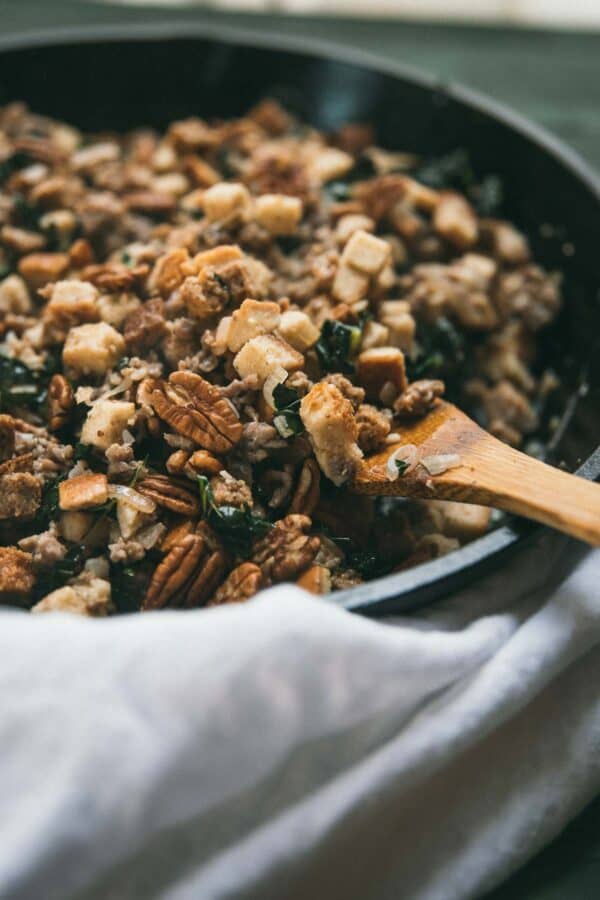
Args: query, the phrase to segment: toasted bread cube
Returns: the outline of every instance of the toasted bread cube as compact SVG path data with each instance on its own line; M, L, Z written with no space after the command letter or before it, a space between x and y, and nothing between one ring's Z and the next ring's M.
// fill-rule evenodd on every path
M12 547L0 547L0 599L23 600L32 590L36 580L36 576L31 554Z
M34 289L40 288L49 282L57 281L67 272L70 262L68 254L63 253L35 252L23 257L19 260L18 267L19 274L23 277L30 287Z
M377 347L360 352L357 363L357 379L364 388L369 399L378 399L383 386L391 381L398 394L405 390L407 384L404 354L397 347Z
M76 326L69 331L63 350L63 362L65 367L77 376L81 374L101 375L114 366L120 358L124 355L126 346L123 337L116 329L104 322Z
M30 312L32 308L31 300L27 286L25 282L20 276L13 274L3 279L0 283L0 312L5 313L22 314L26 314Z
M241 259L244 255L241 249L238 245L234 245L222 244L209 250L203 251L195 255L191 263L191 270L190 274L198 274L204 267L211 266L218 266L233 261Z
M391 248L387 241L370 234L362 228L353 233L345 247L342 256L343 262L368 275L376 275L391 258Z
M354 165L354 160L351 155L339 149L332 147L326 147L321 150L317 151L309 163L308 167L311 178L315 181L320 184L342 177L350 171Z
M253 338L245 344L233 360L233 366L242 378L255 373L259 380L259 388L263 385L267 378L280 367L291 373L303 367L304 357L292 347L283 339L273 335L262 335Z
M41 487L40 480L31 472L8 471L0 476L0 520L32 517L39 508L41 500Z
M434 230L449 242L460 249L465 249L473 245L477 242L479 234L478 221L474 210L465 198L452 192L445 192L441 194L432 219Z
M212 352L216 355L223 355L228 349L227 345L229 332L232 322L232 316L226 316L220 320L215 333L214 342L212 346Z
M351 266L347 264L342 260L338 266L332 288L332 293L333 297L341 302L351 305L366 297L369 283L368 276L358 271Z
M484 506L448 501L435 501L435 505L440 509L442 517L442 531L447 536L458 539L462 542L470 541L484 534L488 530L491 514L491 509Z
M376 277L376 286L382 291L388 291L396 284L396 274L392 264L388 262L381 270Z
M280 319L280 309L277 303L266 301L258 301L251 299L246 299L239 308L233 312L227 334L227 346L229 350L237 353L247 341L259 335L271 333L277 329Z
M251 203L250 195L246 187L240 183L234 183L220 182L207 189L204 194L203 203L205 214L209 221L227 221L238 218L243 218L249 210Z
M360 230L367 232L373 232L375 229L375 221L369 217L359 213L354 214L348 214L341 216L337 223L335 230L335 237L336 241L339 245L344 246L354 233Z
M94 577L59 588L47 595L32 608L31 612L36 614L50 612L65 612L94 617L106 616L113 612L110 583L104 579Z
M255 199L254 210L254 215L257 222L273 235L290 235L295 232L302 217L302 203L299 198L280 194L265 194Z
M361 340L361 350L368 350L377 347L382 347L389 344L389 329L384 325L371 319L364 324Z
M141 301L135 294L124 292L123 293L103 295L99 297L96 304L100 320L116 328L121 327L129 315L141 305Z
M45 309L45 317L58 321L77 320L83 322L96 322L99 317L99 312L97 307L98 291L92 283L73 279L56 282L52 287L50 297Z
M282 337L295 349L303 353L315 344L319 340L320 332L306 313L295 310L290 310L283 313L281 316L278 330Z
M439 192L405 175L404 181L408 198L412 204L419 209L429 212L434 210L439 200L440 195Z
M405 351L411 350L416 330L416 322L410 311L410 305L408 301L398 300L389 300L381 303L379 309L379 321L389 329L390 339L391 344Z
M112 400L96 401L89 412L82 428L81 437L82 443L92 445L105 450L114 443L119 443L122 438L122 434L125 429L133 420L135 413L135 404L131 402Z
M59 506L61 510L76 510L85 509L101 505L108 500L108 480L106 475L101 473L86 473L63 481L59 485Z
M357 443L358 429L352 405L332 383L320 382L307 393L302 400L300 408L300 415L313 446L318 463L323 471L336 485L340 485L352 477L363 455Z

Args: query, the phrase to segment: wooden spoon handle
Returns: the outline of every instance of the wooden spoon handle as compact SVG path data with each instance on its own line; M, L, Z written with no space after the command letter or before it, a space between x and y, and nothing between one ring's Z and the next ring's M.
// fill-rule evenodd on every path
M486 433L485 438L469 448L467 465L448 471L433 479L435 486L434 497L459 500L492 506L536 520L594 545L600 545L600 485L555 468L526 455L502 443Z

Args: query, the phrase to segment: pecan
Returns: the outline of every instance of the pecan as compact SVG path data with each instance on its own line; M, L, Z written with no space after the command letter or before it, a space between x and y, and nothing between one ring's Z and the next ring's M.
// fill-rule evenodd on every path
M171 474L179 474L183 472L187 463L190 458L189 452L182 449L179 449L171 454L166 461L166 465L167 471Z
M31 554L22 551L12 547L0 547L0 600L23 599L29 594L35 584L35 577L32 558Z
M148 275L149 266L144 263L130 267L117 263L86 265L81 274L82 280L89 281L101 290L111 293L129 290Z
M188 607L197 606L205 602L211 596L225 571L225 556L206 531L188 534L171 549L155 570L141 608L147 610L163 608L168 605Z
M169 530L164 537L160 545L161 551L165 553L169 552L183 540L183 538L190 534L193 534L196 529L196 523L192 520L185 520L180 522Z
M106 475L99 473L87 473L62 481L59 485L59 506L61 510L79 510L101 505L108 500L108 481Z
M89 265L93 262L94 255L93 250L88 240L84 238L75 240L69 249L69 254L71 265L76 268L77 268Z
M140 353L153 347L167 334L168 330L164 315L164 304L161 298L148 301L131 312L125 321L124 336L129 348L135 352Z
M223 605L229 603L235 603L244 602L256 594L262 585L262 573L260 568L253 563L245 562L234 569L206 605L211 606Z
M267 535L255 542L250 559L260 567L266 582L274 582L295 580L313 561L321 547L319 537L306 534L311 526L311 520L307 515L291 514L277 522Z
M322 594L329 593L331 589L331 574L328 568L318 565L314 565L304 572L301 577L296 581L297 585L314 594Z
M223 466L220 460L207 451L203 450L198 450L192 454L188 461L189 466L195 473L204 474L217 474L222 470Z
M196 493L186 485L175 479L162 475L150 475L143 479L137 486L138 492L152 499L158 506L188 517L193 517L199 513L199 499Z
M320 469L315 459L309 458L304 461L295 491L290 504L289 512L310 516L318 504L320 495Z
M240 441L242 434L242 427L235 409L228 399L223 398L219 390L200 376L187 371L179 371L171 374L168 381L150 378L149 391L149 399L157 415L179 433L205 449L215 453L224 453L229 451Z
M48 389L48 427L50 431L56 431L65 425L69 418L69 414L75 403L73 391L67 379L62 374L55 374L50 381Z

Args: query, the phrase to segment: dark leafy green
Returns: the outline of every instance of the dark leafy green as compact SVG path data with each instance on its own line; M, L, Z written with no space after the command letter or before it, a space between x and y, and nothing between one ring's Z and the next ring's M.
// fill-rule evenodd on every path
M349 326L337 321L328 319L323 324L319 340L316 345L316 350L323 369L333 372L342 372L346 374L352 374L354 370L353 358L359 349L361 334L361 328L357 326Z
M46 570L39 575L35 586L34 597L36 601L44 597L49 593L63 586L82 571L85 561L83 549L74 545L69 547L64 557L55 563L50 569Z
M409 464L405 460L397 459L396 458L395 463L397 468L400 476L404 475L404 474L408 468Z
M204 476L198 476L198 482L202 511L204 517L213 529L221 538L224 544L230 551L239 556L245 557L249 555L252 543L258 538L263 536L274 527L272 523L258 516L253 515L248 507L241 509L230 506L217 506L214 497L208 478Z
M273 396L276 406L275 426L280 433L286 432L282 435L287 437L298 434L305 430L299 414L299 410L301 401L297 392L283 384L279 384L273 391ZM277 421L281 416L283 420L283 427L278 427Z
M465 339L448 318L440 317L431 325L420 324L418 331L420 349L417 357L411 360L407 358L407 368L410 380L429 377L441 377L450 374L462 366L465 360Z
M47 399L47 389L50 378L58 370L58 360L50 354L43 369L33 370L20 361L0 355L0 412L12 412L16 410L25 408L40 413Z

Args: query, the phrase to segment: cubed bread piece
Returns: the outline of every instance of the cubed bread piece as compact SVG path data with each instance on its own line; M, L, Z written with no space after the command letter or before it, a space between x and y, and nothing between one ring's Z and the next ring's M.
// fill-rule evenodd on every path
M323 471L336 485L340 485L353 476L362 457L362 453L357 443L358 427L355 419L353 406L333 384L321 381L311 389L302 400L300 408L300 415L313 446L318 463Z
M277 329L280 321L280 309L277 303L266 301L258 301L251 299L246 299L242 304L239 309L233 312L227 334L227 346L229 350L237 353L247 341L259 335L271 333Z
M353 233L346 245L342 254L342 262L350 265L361 272L370 275L376 275L391 258L391 249L389 244L384 240L373 235L361 228Z
M390 343L405 351L411 350L416 330L416 322L410 311L410 305L408 301L400 300L389 300L381 303L379 309L379 321L389 329Z
M285 340L295 349L303 353L315 344L319 340L320 332L307 314L298 310L288 310L281 315L278 331Z
M243 258L243 253L240 247L234 244L223 244L208 250L202 251L194 256L190 268L193 273L198 274L204 267L211 266L217 266Z
M45 318L60 322L78 321L83 322L96 322L99 318L99 313L97 305L98 291L94 285L89 282L73 279L60 281L52 285L49 299L44 312Z
M234 183L220 182L207 189L204 194L203 201L205 215L209 221L228 221L239 218L244 218L250 207L251 203L250 195L246 187L240 183Z
M100 319L115 328L121 327L130 314L140 307L141 303L140 299L133 293L122 292L122 293L103 295L99 297L96 305Z
M0 476L0 520L6 519L31 518L39 508L41 500L41 487L40 480L34 474L27 472L7 472Z
M336 241L339 245L344 246L354 233L360 230L367 232L373 232L375 229L375 221L369 217L359 213L349 214L341 216L337 223L335 230L335 237Z
M124 354L126 345L123 337L116 329L104 322L76 326L70 330L63 349L63 361L65 368L76 376L83 374L101 375L114 366Z
M377 347L385 346L389 344L389 329L384 325L370 318L365 324L362 331L361 342L361 350L368 350Z
M257 374L260 388L269 376L279 368L283 368L289 373L302 368L305 358L283 339L273 335L260 335L247 342L235 357L233 363L235 369L242 378L252 374Z
M434 501L436 506L440 509L442 516L442 531L447 536L459 539L462 542L470 541L484 534L488 530L491 514L491 509L484 506L448 501Z
M317 151L309 162L308 169L310 177L315 181L320 184L342 177L350 171L354 165L354 160L351 155L337 148L331 147L326 147Z
M31 612L36 614L55 611L60 612L65 612L94 617L100 617L108 615L114 611L111 599L111 585L107 580L96 577L92 577L58 589L49 594L32 607Z
M302 203L299 198L280 194L265 194L255 199L254 210L254 215L257 222L274 236L283 235L290 235L295 232L302 217Z
M368 398L374 400L378 399L383 386L391 381L398 395L403 392L407 384L404 355L399 348L389 347L377 347L363 351L359 355L357 363L357 377L360 384L364 387Z
M351 305L366 297L369 283L368 275L358 271L347 263L340 261L337 269L332 288L332 293L333 297L341 302Z
M49 282L57 281L67 272L70 262L68 254L64 253L50 253L41 252L29 254L21 258L18 264L18 270L30 287L35 290L42 287Z
M0 547L0 603L12 600L23 600L31 591L35 583L35 573L31 554L12 547Z
M30 296L26 283L20 276L13 274L3 279L0 283L0 313L25 314L30 313L32 306Z
M475 244L479 236L478 221L474 210L465 198L452 192L445 192L441 194L434 212L432 221L435 231L452 244L460 249L465 249Z
M112 400L97 400L90 410L84 423L81 434L81 443L93 445L105 451L112 443L121 443L123 430L132 422L135 414L135 404L131 402Z
M108 483L107 476L102 473L86 473L63 481L59 485L59 506L61 510L80 510L100 506L108 500Z

